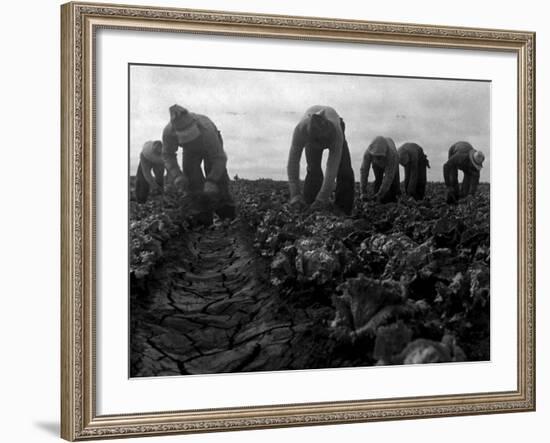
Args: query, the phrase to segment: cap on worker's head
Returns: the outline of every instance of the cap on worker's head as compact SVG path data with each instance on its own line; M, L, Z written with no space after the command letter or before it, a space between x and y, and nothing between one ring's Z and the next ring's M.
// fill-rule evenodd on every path
M377 136L369 146L367 149L370 155L375 156L386 156L387 154L387 142L385 138L380 136Z
M197 138L200 134L199 129L193 117L186 108L176 104L169 108L170 114L170 121L180 143L183 143L191 141Z
M469 156L472 163L477 170L481 170L483 166L483 162L485 158L484 154L480 151L476 150L472 150L469 152Z

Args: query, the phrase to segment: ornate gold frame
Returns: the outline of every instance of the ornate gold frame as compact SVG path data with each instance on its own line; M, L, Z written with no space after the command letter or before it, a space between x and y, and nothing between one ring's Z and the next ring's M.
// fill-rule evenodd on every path
M283 16L99 4L69 3L61 7L62 37L61 41L62 109L61 121L62 159L62 190L61 235L62 239L61 358L61 436L70 441L100 438L327 424L523 411L533 411L535 407L535 33L510 31ZM467 48L514 52L518 59L518 362L518 382L516 391L457 395L256 407L99 416L95 412L94 329L95 266L94 117L93 74L94 32L100 27L296 39L305 39L453 48Z

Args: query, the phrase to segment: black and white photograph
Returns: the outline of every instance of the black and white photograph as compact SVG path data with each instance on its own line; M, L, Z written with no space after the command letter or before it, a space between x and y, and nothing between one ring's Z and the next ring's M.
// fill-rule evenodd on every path
M490 311L491 82L486 80L382 76L336 72L276 71L215 67L130 64L128 68L129 292L129 377L147 377L267 371L280 371L485 361L491 360Z

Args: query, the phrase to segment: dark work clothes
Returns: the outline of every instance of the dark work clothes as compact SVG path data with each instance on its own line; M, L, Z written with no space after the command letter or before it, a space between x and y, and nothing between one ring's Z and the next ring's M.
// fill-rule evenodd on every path
M187 179L187 191L193 193L202 191L206 181L214 182L218 187L220 192L220 204L216 212L222 217L228 217L232 218L235 214L235 204L229 190L230 180L226 169L227 157L224 150L222 137L215 125L208 117L198 114L190 113L199 128L200 134L196 139L180 144L171 123L166 126L163 133L163 156L168 174L171 181L182 175ZM180 145L182 149L182 170L177 163L176 153ZM201 166L204 161L204 174Z
M194 152L183 151L182 161L184 173L189 182L188 188L188 192L193 193L202 191L207 177L211 176L212 164L206 160L204 162L204 175L201 165L203 159L201 155ZM235 215L235 204L229 190L230 179L225 168L216 183L218 186L220 194L220 206L216 208L215 212L222 218L233 218Z
M222 177L226 168L227 158L223 148L223 143L218 130L212 121L207 117L202 115L190 113L199 128L200 134L197 138L183 144L180 144L171 123L166 126L163 132L163 157L170 179L173 180L180 176L184 175L177 162L176 154L179 147L182 147L183 157L188 158L193 161L204 161L208 166L209 172L206 177L207 180L217 183Z
M469 143L463 142L458 142L449 149L449 160L444 164L443 169L445 183L447 187L447 203L456 203L458 199L470 195L474 195L477 189L480 177L480 171L474 166L470 157L470 152L474 149ZM458 174L459 169L464 173L464 178L462 184L459 189Z
M400 164L404 166L405 172L404 183L405 193L417 200L424 199L427 179L427 168L429 168L429 162L422 148L417 143L405 143L398 150Z
M365 152L361 167L361 192L363 197L367 196L367 184L371 165L375 176L374 188L375 198L381 203L396 202L398 197L401 194L399 172L399 163L397 151L394 143L391 138L378 136L374 139Z
M350 154L348 145L344 134L343 148L336 179L335 198L335 205L347 215L351 214L353 207L355 188L355 184L354 173L351 164ZM314 202L321 188L324 178L322 167L322 156L323 150L317 148L311 145L307 145L305 149L305 153L307 164L307 172L304 184L304 199L306 203L310 204ZM341 119L342 134L344 132L344 125Z
M154 162L145 157L142 152L140 156L140 160L137 171L136 178L136 186L135 190L137 203L144 203L146 202L150 192L150 188L149 181L154 180L161 188L162 189L164 185L164 163ZM154 179L151 174L151 169L154 173Z
M290 195L291 199L301 195L300 182L300 162L303 151L306 150L307 172L305 180L303 197L307 204L316 201L324 203L328 202L333 192L335 192L335 204L348 215L352 212L354 193L354 178L348 146L344 134L345 126L343 121L335 110L328 106L316 105L309 108L294 129L287 165ZM321 167L322 153L326 148L329 152L324 175Z
M380 193L379 198L379 203L385 203L396 202L399 195L401 195L399 174L395 174L393 179L388 190L384 193ZM384 180L385 172L385 168L373 164L372 167L375 176L374 189L375 195L379 193Z

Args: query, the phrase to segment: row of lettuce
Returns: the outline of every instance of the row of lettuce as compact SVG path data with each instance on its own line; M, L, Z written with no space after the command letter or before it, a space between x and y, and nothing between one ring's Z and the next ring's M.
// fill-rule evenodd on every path
M490 289L489 186L483 184L478 195L452 207L446 206L444 185L429 183L425 202L415 202L405 198L396 204L380 205L358 202L352 217L345 217L324 213L297 212L289 208L286 186L283 182L239 180L232 185L239 207L239 225L249 232L258 256L269 265L269 283L288 295L289 301L306 293L332 307L333 316L327 326L331 340L360 354L368 364L390 364L485 360L489 359ZM141 205L130 203L130 272L138 280L147 278L163 256L167 242L189 229L188 212L182 206L182 195L170 193Z
M329 326L332 338L362 353L371 364L421 363L472 360L487 360L489 356L490 295L489 188L484 184L476 198L469 198L456 207L446 206L444 185L429 184L426 201L420 203L405 199L396 204L359 203L352 217L345 218L327 213L297 213L286 205L286 190L283 185L267 181L255 184L253 193L244 182L240 184L241 217L255 234L255 245L259 254L270 260L270 282L291 296L308 289L321 299L329 300L334 310L334 316Z
M149 276L164 255L164 251L169 240L181 234L186 229L186 225L181 218L181 212L177 204L178 196L173 193L149 199L145 204L138 204L134 201L130 201L129 238L129 249L130 275L137 280L142 280Z

